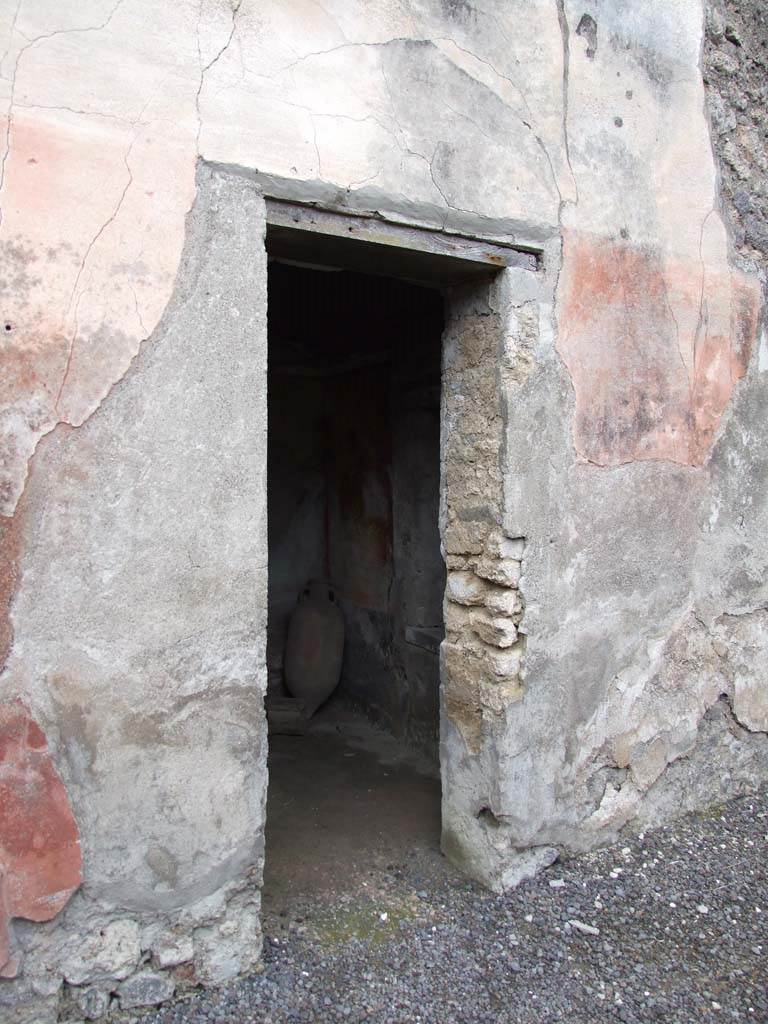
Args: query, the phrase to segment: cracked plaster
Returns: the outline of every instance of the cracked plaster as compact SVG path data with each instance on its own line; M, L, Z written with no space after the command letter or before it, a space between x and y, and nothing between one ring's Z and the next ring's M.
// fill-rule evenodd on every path
M221 672L240 680L244 663L213 664L203 650L184 655L192 632L183 629L150 666L173 696L171 742L154 715L110 714L114 692L145 696L128 670L118 681L92 634L109 614L114 574L125 570L107 499L116 466L137 481L136 516L161 481L138 447L123 440L93 491L87 469L103 448L99 415L123 428L136 417L122 403L120 384L145 337L161 346L166 329L156 330L174 288L188 283L181 255L198 158L334 194L335 204L440 226L503 225L506 237L544 248L544 274L508 270L488 303L463 314L495 318L492 403L483 374L465 376L454 397L475 391L483 411L445 405L451 436L443 521L459 661L486 647L520 645L498 672L468 672L474 689L444 693L444 820L450 853L489 884L504 888L553 859L756 783L766 775L763 620L766 606L765 375L757 354L759 287L731 266L699 71L703 13L698 0L634 5L546 0L466 5L457 16L439 3L356 4L206 0L162 5L130 0L63 5L10 0L0 6L0 98L8 115L0 191L4 354L4 512L14 511L37 440L62 422L33 461L32 482L7 530L9 558L3 586L13 596L16 642L10 661L14 689L33 694L77 804L93 768L111 780L95 818L85 818L86 883L128 906L145 898L147 878L173 892L182 876L171 829L135 868L143 883L122 890L109 847L119 776L147 744L159 746L182 774L190 721L205 722L203 694ZM48 608L65 604L72 534L58 505L105 516L99 598L63 656L34 645ZM217 981L238 964L213 955L228 893L233 924L257 946L258 914L242 887L241 867L217 854L223 888L187 912L201 978ZM512 587L481 580L483 556L495 562L507 542L519 543ZM228 757L240 759L238 708L210 724ZM83 897L65 911L62 934L75 934L97 919ZM655 303L634 302L626 278L650 269ZM102 704L106 727L99 735L78 719L77 707L93 700ZM61 935L53 931L38 959L48 973L62 961ZM657 396L652 416L632 405L634 376ZM602 393L592 377L610 355L618 382ZM134 579L127 591L150 618L156 598ZM483 504L488 515L479 542L464 528ZM591 282L598 261L631 268ZM186 574L212 553L177 554ZM62 472L68 443L83 476ZM130 629L116 645L131 669ZM113 740L128 761L104 753ZM577 32L588 13L595 31Z
M212 2L154 5L135 0L68 5L21 3L5 5L1 100L6 110L0 193L0 242L11 246L12 273L22 285L6 292L2 315L13 327L5 346L12 366L4 388L3 514L13 512L36 441L59 421L80 425L125 371L141 340L152 333L168 300L180 259L185 214L192 203L196 157L301 179L324 178L351 192L369 185L412 208L420 203L527 223L555 223L561 128L558 92L543 81L528 100L521 86L534 63L561 60L553 8L548 3L524 4L530 36L517 38L509 15L477 11L468 22L453 22L436 8L371 7L363 20L353 18L347 4L332 6ZM299 18L307 45L297 49L292 19ZM453 145L456 117L465 125L463 146ZM445 98L438 117L432 98L437 89Z
M710 143L699 66L703 19L699 4L685 3L671 18L665 4L649 4L627 16L623 6L590 5L598 45L575 33L585 7L565 2L561 7L565 60L567 148L577 199L562 202L563 262L556 281L556 331L551 333L546 293L514 292L500 314L508 332L510 357L503 378L506 395L503 524L505 535L526 537L520 588L524 611L519 627L526 640L520 688L475 741L476 757L453 756L450 805L457 847L452 855L490 884L503 889L527 870L530 849L542 860L606 842L621 832L745 789L766 778L765 655L757 637L765 605L764 384L757 350L761 281L732 268L724 222L717 207L716 170ZM525 298L541 305L538 325L525 331ZM470 579L455 580L462 600L475 601ZM662 393L651 417L633 397L653 401L655 385ZM668 393L681 371L680 398ZM601 380L615 391L602 396ZM605 268L596 284L594 266Z
M38 514L25 519L28 546L13 611L14 646L0 681L0 704L22 694L46 731L81 833L84 882L54 932L19 930L25 978L62 977L77 985L119 978L111 966L125 943L112 944L105 926L118 918L132 934L147 929L140 950L149 951L155 932L181 926L183 939L194 938L191 974L200 981L218 982L252 965L260 951L258 904L264 821L266 730L263 705L266 616L266 499L260 455L266 458L266 269L264 200L251 183L200 169L195 208L188 219L182 281L152 343L145 345L109 398L78 430L60 426L45 440L34 460L24 499ZM138 965L138 948L123 974ZM229 913L235 923L219 936Z

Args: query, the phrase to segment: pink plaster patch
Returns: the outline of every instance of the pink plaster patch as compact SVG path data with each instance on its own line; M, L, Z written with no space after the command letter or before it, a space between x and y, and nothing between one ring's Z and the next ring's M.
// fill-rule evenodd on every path
M576 395L574 445L580 457L600 465L615 465L641 459L666 459L686 465L699 465L705 460L737 380L744 376L757 331L760 296L758 283L740 272L703 266L700 260L673 259L653 250L572 231L564 235L564 260L558 299L560 331L558 349L570 372Z
M44 734L19 701L0 705L0 977L13 977L18 969L18 959L11 954L8 925L11 918L20 917L34 921L49 921L64 907L81 882L82 859L78 831L65 789L55 769Z
M31 114L20 108L13 115L1 197L0 252L4 272L0 285L0 333L3 339L0 381L0 515L12 515L25 485L28 463L39 439L61 422L76 426L85 421L126 371L144 339L151 335L171 295L184 239L184 218L194 198L195 135L189 126L167 131L166 111L155 110L164 128L142 123L134 127L118 118L84 115L42 107Z

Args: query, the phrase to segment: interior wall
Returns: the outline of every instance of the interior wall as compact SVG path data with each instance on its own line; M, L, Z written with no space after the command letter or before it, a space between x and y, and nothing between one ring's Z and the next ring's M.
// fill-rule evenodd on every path
M432 330L415 347L407 337L397 339L392 373L393 519L393 557L397 570L389 597L394 628L393 657L399 675L409 681L402 694L407 702L405 713L408 740L421 748L436 749L439 730L439 685L435 686L435 673L439 671L439 646L444 634L442 605L447 575L439 535L441 360L443 338Z
M339 693L361 708L370 718L399 733L405 712L405 703L392 660L393 624L390 617L390 591L397 570L393 557L393 498L392 491L393 455L391 431L392 408L390 398L391 352L387 347L386 362L339 375L332 384L334 414L332 420L333 457L330 478L330 522L329 537L331 576L341 598L345 621L345 647Z
M270 271L270 657L272 688L281 688L280 667L289 617L302 586L312 576L331 580L343 607L346 632L342 677L335 699L346 699L408 743L435 752L438 732L439 646L444 573L438 529L440 364L442 299L438 293L385 278L313 271L272 264Z
M326 542L326 451L327 445L323 379L298 373L283 373L277 369L269 373L268 460L269 515L268 521L269 571L268 597L269 621L267 646L268 686L271 693L282 693L282 662L288 621L300 591L308 579L323 578L327 575Z

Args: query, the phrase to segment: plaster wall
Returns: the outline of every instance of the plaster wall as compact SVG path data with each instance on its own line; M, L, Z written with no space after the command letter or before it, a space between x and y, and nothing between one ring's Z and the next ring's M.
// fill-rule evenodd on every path
M268 681L270 693L284 696L283 666L288 624L299 594L309 579L326 579L327 493L325 435L325 407L323 381L318 377L270 372L268 376L268 526L269 569L268 576Z
M453 293L444 345L442 533L448 569L442 731L445 849L487 883L503 888L556 857L756 784L768 771L766 690L766 340L760 324L766 262L759 243L761 125L745 116L757 93L758 6L729 2L709 12L703 83L704 12L700 1L520 0L500 2L304 3L2 0L0 9L0 92L5 124L0 162L3 536L0 699L22 698L42 728L81 833L84 885L52 923L14 923L14 942L24 955L18 979L0 983L5 1015L57 1014L65 977L69 999L105 1000L125 982L161 998L193 977L214 981L246 967L258 953L258 881L264 783L260 694L265 682L264 349L263 193L288 192L343 209L524 245L542 252L541 271L505 270L489 288ZM737 92L716 72L731 62ZM742 43L726 38L730 18Z
M12 944L19 978L0 987L3 1020L55 1018L65 980L78 997L105 1009L114 991L124 1003L170 997L178 983L223 981L254 963L260 954L259 888L263 847L266 735L264 715L266 612L266 268L263 201L250 184L201 170L195 207L189 217L179 285L151 344L144 346L106 404L78 430L59 426L38 452L20 513L30 535L13 614L14 646L3 675L4 694L20 694L50 742L79 830L84 882L52 928L14 922ZM166 979L151 967L170 969Z
M392 327L392 345L387 364L342 379L344 398L339 404L335 466L339 471L331 521L332 577L339 584L347 628L340 692L401 741L436 760L439 714L439 646L443 634L442 609L445 575L438 525L440 482L440 384L441 342L438 316L423 316Z
M765 651L761 629L765 613L762 442L765 384L759 316L765 265L754 259L733 261L716 187L716 167L706 129L705 99L698 66L703 14L693 5L583 8L566 4L561 14L566 46L567 151L577 197L561 204L562 257L555 289L554 333L543 295L508 272L484 314L503 320L496 364L502 377L503 535L525 539L519 589L523 612L517 628L524 641L520 699L484 703L476 756L461 759L453 725L467 734L467 715L446 714L442 737L452 785L444 786L444 842L468 868L498 888L510 885L566 850L578 851L683 810L753 786L766 776ZM487 602L475 577L461 579L461 602L472 588ZM451 693L450 671L443 683L447 702Z

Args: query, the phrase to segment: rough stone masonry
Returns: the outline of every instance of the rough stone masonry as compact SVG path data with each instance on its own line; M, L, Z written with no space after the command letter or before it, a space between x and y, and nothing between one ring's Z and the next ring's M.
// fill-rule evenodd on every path
M448 294L444 345L441 529L448 574L442 666L441 762L445 851L469 873L501 889L549 862L754 786L768 775L768 438L766 434L766 15L757 1L431 0L412 2L189 0L159 5L137 0L0 0L0 334L2 338L0 477L0 789L10 796L0 811L0 1012L8 1021L55 1020L65 1004L88 1016L161 1000L193 983L215 984L251 967L260 955L259 899L265 790L266 472L266 199L279 198L533 252L538 270L510 267L482 286L459 285Z

